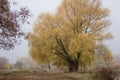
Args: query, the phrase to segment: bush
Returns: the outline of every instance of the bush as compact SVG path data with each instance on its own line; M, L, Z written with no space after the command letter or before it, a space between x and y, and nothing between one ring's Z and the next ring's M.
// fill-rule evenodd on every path
M96 74L95 73L96 78L100 79L101 80L114 80L117 75L117 73L110 68L103 67L99 69L95 72Z

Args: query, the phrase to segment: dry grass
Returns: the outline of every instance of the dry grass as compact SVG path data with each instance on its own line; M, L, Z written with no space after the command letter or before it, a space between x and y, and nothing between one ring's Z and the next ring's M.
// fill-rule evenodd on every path
M97 78L101 76L102 77L107 76L108 78L110 74L112 74L114 73L112 71L107 69L108 70L104 69L100 69L102 70L97 73L98 76L95 78L94 77L94 73L86 72L82 73L78 72L80 73L55 73L41 72L31 72L27 71L19 72L14 72L4 73L0 75L0 80L100 80ZM113 79L105 79L108 80L113 80ZM114 77L113 78L115 77L112 75L112 77L110 78Z
M13 74L6 75L2 75L0 76L0 80L74 80L66 77L62 77L64 76L62 75L66 73L25 73L27 74L22 73L24 74L20 73L19 74L17 73L16 75L12 73Z

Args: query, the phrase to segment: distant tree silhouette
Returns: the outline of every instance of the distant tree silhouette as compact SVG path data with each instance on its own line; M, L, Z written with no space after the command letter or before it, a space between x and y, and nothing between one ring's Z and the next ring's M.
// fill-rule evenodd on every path
M2 70L8 67L7 64L8 66L9 62L8 59L4 58L5 57L0 57L0 70Z

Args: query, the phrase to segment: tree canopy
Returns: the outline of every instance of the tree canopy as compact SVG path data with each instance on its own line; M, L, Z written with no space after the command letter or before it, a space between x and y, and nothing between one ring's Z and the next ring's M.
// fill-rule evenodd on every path
M0 49L4 49L6 50L13 49L15 45L15 44L19 42L18 37L19 39L22 35L23 36L24 33L21 29L21 25L26 22L26 21L30 15L29 10L26 8L21 8L20 10L16 10L12 11L10 8L10 2L7 0L0 0Z
M30 52L30 56L38 62L43 63L52 63L58 66L68 67L66 68L68 68L70 72L78 71L78 68L81 66L91 66L94 60L94 56L96 48L97 43L98 43L106 39L107 39L111 38L111 34L108 32L106 32L107 29L110 24L110 21L108 20L109 10L101 6L101 1L99 0L63 0L62 4L58 7L57 11L55 14L47 13L41 14L38 18L35 23L35 26L33 32L29 33L27 37L29 42Z

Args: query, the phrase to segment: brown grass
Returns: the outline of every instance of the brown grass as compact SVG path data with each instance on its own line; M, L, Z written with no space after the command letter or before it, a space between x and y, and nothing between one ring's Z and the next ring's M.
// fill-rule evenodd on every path
M24 74L20 73L22 74L18 74L14 75L16 74L2 75L0 76L0 80L74 80L76 79L70 78L65 77L62 75L67 73L30 73Z

